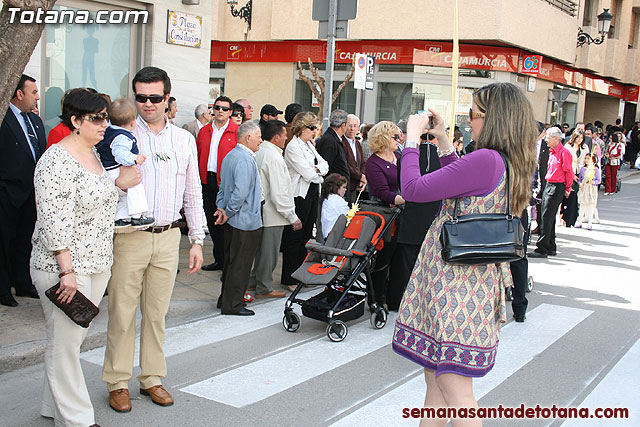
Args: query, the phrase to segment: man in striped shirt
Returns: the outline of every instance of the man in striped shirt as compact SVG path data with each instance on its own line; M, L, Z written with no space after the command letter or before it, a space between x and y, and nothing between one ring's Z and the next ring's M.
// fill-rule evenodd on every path
M138 72L132 82L138 114L135 132L139 150L147 159L142 166L142 180L151 212L146 212L156 219L154 227L125 234L116 234L114 241L114 260L109 288L109 315L107 345L102 379L107 383L110 394L109 404L117 412L131 411L128 383L132 375L135 341L136 311L139 303L142 316L140 339L140 366L142 373L138 376L141 394L150 396L153 402L162 406L173 405L173 399L160 382L167 372L163 349L165 315L168 309L177 271L181 233L176 226L183 207L189 230L189 240L192 245L189 254L189 274L195 273L200 269L203 259L202 248L204 237L204 215L195 140L189 132L170 123L165 112L172 84L165 71L155 67L145 67Z

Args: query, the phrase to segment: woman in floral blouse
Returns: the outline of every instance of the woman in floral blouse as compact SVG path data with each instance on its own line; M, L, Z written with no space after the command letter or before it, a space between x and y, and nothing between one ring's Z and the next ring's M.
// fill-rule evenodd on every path
M45 152L37 164L34 178L37 213L37 220L32 241L31 276L40 295L45 318L48 342L45 354L45 379L41 415L55 419L56 425L90 426L95 424L93 409L84 380L79 358L80 347L88 330L77 325L45 297L45 291L59 282L58 300L68 303L79 290L96 305L100 303L110 276L115 208L118 199L116 188L105 172L93 147L102 139L107 125L107 101L99 95L83 90L75 90L65 97L61 120L71 130L71 134Z

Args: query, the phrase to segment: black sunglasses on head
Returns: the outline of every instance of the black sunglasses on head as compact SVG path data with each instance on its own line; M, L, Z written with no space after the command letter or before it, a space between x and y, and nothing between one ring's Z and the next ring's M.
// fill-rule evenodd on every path
M156 104L163 102L164 98L165 98L164 95L148 95L136 94L135 97L136 102L143 103L143 104L147 102L147 100L151 101L151 103Z
M218 105L214 105L213 108L214 109L217 111L223 110L221 111L227 112L231 110L231 108L229 107L222 106Z

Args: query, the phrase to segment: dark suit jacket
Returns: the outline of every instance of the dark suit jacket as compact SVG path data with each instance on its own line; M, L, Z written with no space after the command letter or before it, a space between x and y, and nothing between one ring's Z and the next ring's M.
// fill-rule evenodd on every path
M24 203L34 190L33 178L36 164L28 141L13 111L9 108L0 127L0 193L4 193L8 199L15 207L19 207ZM46 139L43 123L39 116L32 113L27 113L36 133L42 154L46 148Z
M397 242L404 244L421 245L425 237L428 230L439 211L441 202L437 201L424 203L411 202L407 201L403 212L400 219ZM441 166L436 146L432 144L421 144L419 160L420 168L420 174L424 175L439 169ZM398 162L398 180L401 188L401 182L400 178L401 170L401 158Z
M363 150L360 142L356 140L355 142L357 158L354 158L353 151L347 139L343 135L342 142L349 171L349 191L355 191L360 182L360 180L365 171L365 164Z
M348 183L350 175L346 159L345 150L341 139L333 129L329 128L317 142L316 145L316 149L323 159L327 161L329 168L327 175L333 173L337 173L345 177Z

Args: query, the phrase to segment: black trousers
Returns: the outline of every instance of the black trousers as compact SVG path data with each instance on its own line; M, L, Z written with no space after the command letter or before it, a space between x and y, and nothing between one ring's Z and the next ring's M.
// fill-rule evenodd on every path
M313 227L317 218L319 198L318 188L318 184L311 184L305 198L295 196L294 200L296 209L296 214L302 223L302 229L294 231L291 225L285 226L283 233L282 248L283 255L281 283L284 285L296 285L297 281L290 276L295 270L301 266L307 254L305 246L308 241L311 237L313 232Z
M216 200L219 188L217 184L217 173L209 172L207 174L207 184L202 184L203 204L208 227L213 243L213 253L214 261L224 265L225 260L224 251L224 226L214 225L216 220L214 214L217 209Z
M383 249L377 253L375 263L371 272L372 284L375 296L375 302L381 307L388 302L386 300L387 291L389 287L388 282L390 279L390 270L396 269L394 264L392 269L392 264L391 260L396 248L396 242L394 240L390 242L385 242ZM372 300L369 295L369 301L371 304Z
M547 182L542 199L542 222L539 226L540 234L540 238L538 239L536 251L543 254L547 254L550 252L556 252L557 248L555 238L556 215L559 207L564 197L565 187L564 183L553 183Z
M36 220L36 213L35 196L33 191L21 207L15 207L10 201L8 196L4 190L0 190L0 296L10 296L12 285L17 291L24 292L34 289L31 278L29 264L32 247L31 242Z
M579 207L578 197L579 187L578 183L574 181L572 185L572 190L569 196L563 199L561 214L562 214L562 219L565 221L566 227L570 227L574 226L578 217Z
M222 275L222 289L220 297L221 309L223 313L235 313L239 311L243 308L243 298L248 286L248 282L255 257L262 235L262 228L251 231L245 231L235 228L228 224L223 225L224 234L225 251L225 262Z
M528 301L526 297L526 290L528 279L528 261L526 253L524 257L516 261L510 262L510 267L514 286L512 289L512 306L513 312L516 317L524 316L528 305ZM530 230L528 228L528 213L526 209L521 216L521 222L525 230L524 241L527 242L529 237Z
M392 267L390 272L389 283L386 294L386 301L389 310L397 311L402 300L403 295L420 251L421 245L408 244L402 243L397 243L391 261Z

